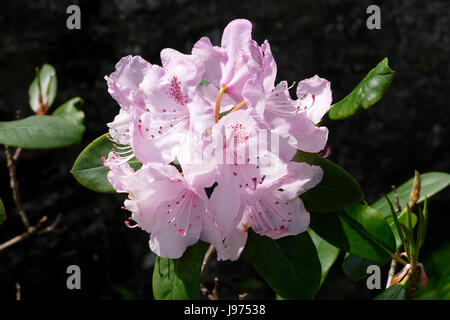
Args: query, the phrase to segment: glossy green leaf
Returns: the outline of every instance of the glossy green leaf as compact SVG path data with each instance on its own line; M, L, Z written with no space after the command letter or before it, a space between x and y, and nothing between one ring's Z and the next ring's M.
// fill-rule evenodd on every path
M365 109L367 109L381 99L391 84L395 73L388 65L388 59L384 58L376 67L371 70L353 90L352 92L331 107L329 114L330 119L338 120L347 118Z
M311 165L319 166L323 169L324 173L322 181L314 188L301 195L301 199L309 212L335 212L343 209L357 202L363 198L363 194L361 188L351 175L341 168L329 160L315 154L298 151L292 161L305 162Z
M339 254L339 249L326 241L318 235L311 229L309 229L308 232L315 245L320 262L322 270L320 285L323 283L329 271L336 260Z
M335 214L323 214L311 213L311 228L320 236L330 243L343 250L362 257L374 260L378 262L384 262L390 259L391 255L395 252L395 239L389 226L381 214L372 208L365 204L357 204L342 211Z
M400 283L390 287L381 293L381 294L374 298L374 300L405 300L407 299L408 289L407 291L407 286Z
M6 219L6 214L4 206L2 201L0 198L0 226Z
M344 258L343 267L344 273L354 280L358 280L366 276L366 272L367 266L375 264L381 266L388 262L387 260L383 263L376 262L372 260L356 256L350 254ZM392 217L388 217L386 220L388 223L391 229L395 239L397 249L401 247L402 242L399 236ZM406 224L406 210L404 210L397 214L400 223ZM416 215L412 215L412 225L415 226L417 221Z
M348 252L344 258L342 265L343 272L354 281L357 281L367 276L367 267L373 265L377 265L381 267L384 263L382 263L372 260L364 258L349 253Z
M403 231L401 226L402 226L398 218L398 214L394 209L392 204L389 198L385 197L385 198L388 203L390 212L391 212L391 217L393 222L395 226L395 228L390 228L394 231L392 232L396 231L396 235L394 235L394 237L398 237L400 240L404 248L408 247L407 246L406 236ZM411 217L409 217L410 221L409 221L411 224Z
M424 201L426 195L429 200L433 195L434 195L444 189L450 185L450 174L443 172L428 172L420 175L421 179L421 186L420 197L418 203ZM401 185L397 190L399 197L399 203L403 208L407 202L409 202L409 198L412 186L413 178L412 178ZM377 210L384 216L389 218L390 214L388 204L383 197L371 205L375 209ZM394 192L390 192L387 196L391 201L393 204L395 200Z
M405 225L401 224L400 226L402 230L404 235L405 235L407 247L406 245L405 249L408 257L411 257L413 252L414 244L414 239L413 234Z
M199 242L188 248L182 257L178 259L170 259L157 257L155 264L152 281L154 297L158 300L178 300L197 299L200 289L201 271L201 267L205 253L207 249L207 243Z
M80 129L83 134L85 130L84 123L85 115L81 108L84 103L83 99L79 97L76 97L69 100L55 110L52 115L64 118L70 121Z
M57 81L56 72L53 66L48 64L44 64L41 69L38 70L38 73L35 78L32 82L30 86L28 91L29 95L29 104L31 108L34 112L38 111L40 105L39 100L40 96L43 102L47 101L47 107L49 108L53 103L56 95L57 89Z
M428 220L428 206L427 201L428 203L427 197L424 202L424 208L419 208L418 212L419 220L419 227L417 235L416 252L419 252L420 248L422 248L425 240L427 228Z
M32 116L20 120L0 122L0 144L28 149L50 149L64 147L81 142L82 134L79 128L71 121L61 117L44 115L42 116Z
M402 244L402 242L392 217L391 216L386 218L386 220L391 228L392 232L393 232L396 243L396 247L399 248ZM406 225L407 221L407 213L406 208L396 215L399 221L399 222L405 225ZM417 221L417 216L413 215L412 214L411 221L413 227L416 225Z
M263 236L259 236L249 229L248 239L245 250L252 264L261 276L278 295L285 299L312 299L319 287L321 278L321 264L314 243L308 233L304 232L295 236L289 236L276 240Z
M342 265L344 273L355 281L363 278L367 275L366 272L367 266L375 264L382 266L389 261L385 261L385 263L381 263L368 259L360 257L351 254L347 254L344 260ZM388 223L391 229L395 239L397 249L402 246L402 242L399 236L392 217L388 217L386 220ZM406 225L406 210L404 210L397 214L398 219L400 223ZM415 226L418 218L414 215L412 217L412 225Z
M77 181L88 189L98 192L114 192L114 190L107 179L107 175L109 168L105 167L102 160L102 157L107 158L109 153L113 150L113 142L108 139L108 134L104 134L95 140L84 149L77 158L71 171L71 172ZM141 163L135 159L129 161L130 166L136 170L140 168Z

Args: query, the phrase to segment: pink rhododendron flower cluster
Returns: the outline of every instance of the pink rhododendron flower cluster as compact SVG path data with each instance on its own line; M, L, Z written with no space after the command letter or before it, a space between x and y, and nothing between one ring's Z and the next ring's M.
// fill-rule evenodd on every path
M132 213L130 220L150 234L150 249L161 257L180 258L186 249L200 240L214 244L219 260L236 260L244 248L248 229L252 228L256 233L275 239L307 231L309 223L309 214L298 196L321 182L323 173L320 167L291 161L297 150L316 153L324 149L329 131L317 124L330 107L332 98L329 81L316 76L299 82L297 86L297 98L292 100L286 80L275 85L277 67L267 40L261 46L251 38L252 24L246 20L233 20L224 30L220 46L215 46L204 36L194 45L191 54L184 54L172 49L164 49L161 53L162 66L152 64L137 56L126 56L117 63L115 72L106 78L109 92L122 108L112 123L108 124L111 138L116 144L103 164L110 168L107 178L116 191L130 194L124 205ZM142 167L135 172L127 162L134 157L142 163Z

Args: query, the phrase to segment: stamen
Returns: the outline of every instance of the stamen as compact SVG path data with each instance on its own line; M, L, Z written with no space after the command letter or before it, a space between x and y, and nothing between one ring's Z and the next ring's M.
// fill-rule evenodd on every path
M114 148L120 150L130 149L131 147L130 145L120 146L116 144L113 144Z
M125 220L124 222L127 227L131 229L138 227L138 224L137 223L133 225L131 225L129 220Z
M231 109L229 113L239 110L242 106L246 105L245 101L243 99L241 102Z
M215 122L216 124L219 120L220 110L220 105L223 94L226 93L226 87L223 85L221 85L216 99L215 112L214 117L215 115Z
M134 153L126 157L121 159L120 161L113 163L116 165L120 165L127 162L133 158L134 157Z
M292 85L288 87L287 90L289 90L294 87L294 86L296 83L296 81L292 81L294 82L291 84Z
M179 105L181 106L185 106L188 102L188 96L184 94L183 93L181 88L182 84L175 75L171 80L169 87L168 95ZM165 108L161 111L166 112Z
M187 215L184 231L183 236L186 236L188 230L191 224L190 223L191 216L193 205L193 198L191 195L190 200L189 208L188 217Z
M130 152L132 153L133 151L131 148L130 150L122 151L118 152L120 151L113 150L113 153L116 155L123 156L127 156L131 153Z

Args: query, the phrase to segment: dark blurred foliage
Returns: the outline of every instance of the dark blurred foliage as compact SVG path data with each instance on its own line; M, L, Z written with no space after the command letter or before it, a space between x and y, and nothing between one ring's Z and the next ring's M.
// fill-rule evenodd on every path
M123 223L125 215L120 209L124 196L96 194L80 186L69 173L75 158L90 141L106 131L106 125L118 111L118 104L109 96L103 76L113 72L115 63L124 55L140 55L152 63L160 64L159 51L167 46L188 53L196 40L206 34L218 45L223 28L233 18L249 18L254 24L254 38L259 41L269 40L278 65L278 80L297 81L317 74L331 81L334 101L343 98L371 68L386 56L397 73L391 88L383 99L369 110L345 121L324 121L330 130L329 145L332 149L331 159L350 172L361 185L370 203L389 190L392 184L400 184L412 176L414 168L420 171L450 171L449 126L449 68L450 64L449 23L450 6L448 0L382 1L313 0L309 1L186 1L138 0L92 1L42 1L8 0L0 3L0 120L14 120L16 110L21 110L22 117L29 116L27 89L34 76L34 68L45 63L53 64L57 71L59 83L56 105L74 96L84 97L87 129L82 144L61 150L39 151L23 151L18 163L18 173L25 207L33 223L44 214L52 218L60 212L65 232L57 235L49 235L26 241L0 253L0 298L14 299L16 282L21 283L23 299L76 298L117 298L132 297L148 299L152 297L151 280L154 258L147 247L148 235L141 231L127 229ZM211 289L213 276L219 276L221 285L218 291L221 297L236 298L239 293L249 292L248 298L273 298L273 293L260 279L243 256L238 263L211 263L205 277L205 285ZM376 293L366 289L364 281L355 283L342 274L339 259L318 295L319 299L368 299ZM430 228L423 255L428 255L448 239L448 190L430 200ZM8 184L8 178L3 151L0 160L0 194L7 208L8 220L0 227L0 241L4 241L24 230L15 211ZM82 290L69 291L66 287L66 267L71 264L80 265L82 272ZM374 3L380 5L382 13L382 30L366 29L366 7ZM80 4L82 29L69 31L66 27L66 7L71 4Z

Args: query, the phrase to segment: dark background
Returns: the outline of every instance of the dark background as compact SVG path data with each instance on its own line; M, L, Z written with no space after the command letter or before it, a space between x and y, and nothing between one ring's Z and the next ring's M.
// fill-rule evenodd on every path
M378 104L349 120L324 122L330 128L329 145L332 149L331 159L351 173L361 185L369 203L411 177L414 171L450 171L449 128L449 68L450 62L449 27L450 6L448 0L434 1L339 1L335 0L295 1L130 1L8 1L0 3L0 121L13 120L18 109L24 117L29 115L27 88L34 77L34 68L45 63L55 65L59 84L56 106L74 96L85 98L86 132L81 145L58 150L22 152L17 168L23 200L30 219L34 224L43 214L53 218L60 212L65 232L29 240L0 253L0 299L15 299L15 282L21 283L23 299L76 298L152 298L151 281L154 258L147 246L148 236L144 231L127 229L123 223L126 214L119 209L125 196L98 194L85 189L68 174L76 157L88 143L107 130L106 124L118 113L118 105L108 94L104 76L113 72L115 63L124 55L140 55L150 62L160 64L159 51L167 46L186 53L202 35L209 36L215 44L219 44L222 30L234 18L247 18L253 22L255 39L259 42L269 39L278 67L278 80L297 81L317 74L331 81L334 101L343 98L373 66L385 57L389 57L389 65L397 72L391 88ZM270 298L274 296L243 256L238 263L211 263L204 278L206 287L211 288L213 276L220 277L220 297L235 299L239 293L247 292L250 298ZM354 282L343 275L340 264L342 256L332 269L328 278L318 295L319 299L367 299L377 293L367 290L364 281ZM430 229L423 255L428 255L448 240L448 190L430 200ZM8 213L8 219L0 228L0 242L4 241L24 231L11 198L3 150L0 154L0 193ZM82 290L69 291L66 287L66 267L72 264L80 265L82 272ZM371 4L379 4L382 14L382 30L368 30L366 8ZM71 3L81 6L81 30L68 30L66 9Z

